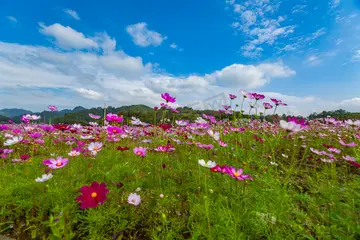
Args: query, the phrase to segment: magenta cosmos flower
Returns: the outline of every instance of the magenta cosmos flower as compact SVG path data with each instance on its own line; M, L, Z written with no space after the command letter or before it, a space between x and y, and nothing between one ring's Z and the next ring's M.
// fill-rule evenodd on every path
M270 109L274 107L270 104L270 103L264 102L263 105L265 109Z
M76 201L81 203L80 207L83 211L83 209L92 208L96 208L99 204L103 204L106 199L107 201L107 195L109 191L105 183L103 183L99 184L98 182L94 182L89 186L83 186L80 190L81 194L77 199L76 197Z
M68 163L68 159L64 158L63 159L60 155L57 159L48 159L43 161L43 164L47 166L52 169L56 169L64 167Z
M282 102L282 100L279 100L274 98L270 98L270 99L276 106L280 105L287 106L287 104Z
M123 121L123 117L121 116L116 115L118 114L108 113L106 116L106 120L110 122L114 122L118 123Z
M107 129L108 134L119 134L123 132L124 131L120 128L115 126L108 126Z
M262 94L255 93L251 93L252 97L256 99L257 100L261 100L265 98L266 97Z
M176 98L169 95L171 94L168 93L163 93L165 94L161 94L161 97L167 102L175 103L176 102Z
M238 97L236 95L230 94L229 93L229 98L232 100L236 99Z
M54 112L58 111L57 107L53 105L49 105L48 108L50 111Z
M137 148L133 148L135 149L133 150L135 154L139 156L144 157L146 156L147 152L146 148L140 147L135 147Z
M237 171L235 167L228 167L227 170L227 174L228 174L233 178L237 179L238 180L246 180L248 179L253 180L250 175L246 174L247 175L243 175L243 169L239 168Z

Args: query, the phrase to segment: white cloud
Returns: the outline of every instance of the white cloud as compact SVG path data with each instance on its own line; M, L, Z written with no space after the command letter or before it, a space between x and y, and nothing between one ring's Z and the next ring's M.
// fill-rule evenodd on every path
M128 34L132 37L134 43L139 46L143 47L154 46L159 46L167 37L162 35L159 33L148 29L147 27L147 23L143 22L139 23L127 26L126 30Z
M274 16L274 14L280 6L279 2L266 1L262 0L256 1L246 1L243 6L230 2L226 3L233 7L233 11L239 16L235 18L241 20L233 22L231 26L237 30L242 32L248 39L247 43L242 46L242 54L247 57L256 57L260 56L263 50L262 44L274 45L279 38L283 38L293 33L295 29L295 25L281 26L281 23L285 21L285 16Z
M311 40L313 40L321 36L326 34L326 30L325 28L321 28L319 29L315 32L312 34L312 36Z
M353 58L352 56L353 61L360 61L360 50L357 50L353 56Z
M359 112L360 106L360 97L355 97L355 98L344 100L340 102L339 107L343 108L349 111L354 111Z
M214 72L214 73L208 76L215 79L219 86L231 87L240 87L250 89L255 89L263 86L268 83L274 78L280 78L289 77L295 75L295 71L294 71L280 63L265 63L267 64L253 65L234 64L224 68L222 70Z
M11 21L15 23L19 22L18 21L14 16L7 16L6 18Z
M55 42L60 48L67 49L85 49L98 48L98 44L92 39L88 38L85 37L83 33L77 31L68 26L66 27L58 23L53 24L49 26L44 25L43 23L39 23L40 28L39 30L41 34L55 38Z
M86 98L96 100L100 100L104 98L103 94L100 93L96 91L90 89L80 88L75 88L77 89L73 89L82 96Z
M67 14L74 18L76 20L80 20L80 18L77 12L73 10L69 9L64 9L63 11Z
M171 45L170 43L170 48L175 49L181 52L185 50L184 49L179 47L176 43L172 43Z
M335 43L336 45L340 45L343 41L343 40L339 38L340 39L337 39Z
M340 4L341 1L339 0L331 0L329 3L330 10L331 9L337 8Z
M322 62L322 58L321 60L318 56L314 55L310 55L312 56L309 56L305 62L310 65L314 65L313 66L320 64Z
M308 6L306 5L297 5L292 8L292 13L295 14L301 13L305 14L307 13L304 9Z

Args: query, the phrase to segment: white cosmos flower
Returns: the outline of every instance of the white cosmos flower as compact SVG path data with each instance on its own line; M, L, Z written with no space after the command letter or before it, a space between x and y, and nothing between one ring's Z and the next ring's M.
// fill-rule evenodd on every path
M36 178L35 181L38 182L44 182L52 178L54 176L50 173L48 174L43 174L41 178Z
M68 155L73 157L81 155L80 154L80 152L78 151L72 150L74 151L70 151L68 154Z
M7 139L4 144L4 146L8 146L16 144L21 141L22 141L23 138L21 136L19 137L15 136L17 137L13 137L12 139Z
M217 142L220 138L220 133L218 132L214 132L213 130L209 130L207 131L209 135L215 139Z
M301 131L301 125L299 124L297 124L293 122L287 122L283 120L281 120L280 123L280 127L286 130L294 132L298 132Z
M201 159L199 160L198 161L198 162L201 166L209 168L212 168L216 166L216 163L212 161L209 160L208 162L205 162L205 160Z
M196 123L201 124L205 124L208 122L206 120L201 117L198 117L195 121Z

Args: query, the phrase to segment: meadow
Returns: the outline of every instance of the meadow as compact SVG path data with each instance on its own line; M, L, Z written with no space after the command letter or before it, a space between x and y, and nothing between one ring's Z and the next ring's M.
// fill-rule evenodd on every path
M177 112L171 105L177 100L168 94L163 94L161 122L145 123L134 117L130 124L125 124L122 117L114 113L106 113L102 116L90 114L94 121L88 125L42 124L36 115L24 115L22 124L9 123L0 125L0 234L19 239L235 239L360 239L360 121L347 120L342 122L332 118L326 118L308 121L298 118L269 122L264 119L242 119L244 101L252 101L249 114L260 115L257 104L264 101L263 95L243 92L239 111L234 111L232 106L225 106L221 111L224 117L220 119L207 115L199 116L194 123L184 119L167 119L167 111ZM263 102L264 114L287 105L279 100L271 99L273 105ZM230 95L231 105L235 105L238 96ZM56 106L49 106L50 111L57 111Z

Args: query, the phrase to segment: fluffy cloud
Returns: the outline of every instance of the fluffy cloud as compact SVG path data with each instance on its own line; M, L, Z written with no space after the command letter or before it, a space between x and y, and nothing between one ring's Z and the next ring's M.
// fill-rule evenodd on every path
M151 105L160 102L160 93L169 92L178 96L179 103L194 100L200 96L204 98L210 96L215 92L221 92L226 91L230 88L239 87L253 89L263 86L276 78L293 76L295 72L287 67L280 63L270 63L255 65L234 64L219 70L203 75L174 76L164 73L159 73L154 69L155 63L144 63L141 57L133 57L120 50L116 51L116 41L108 36L104 37L100 36L103 41L97 40L99 48L104 48L108 51L83 52L79 51L69 52L63 52L52 48L35 46L30 46L0 42L0 87L4 89L20 88L35 89L39 91L49 89L60 89L71 98L76 99L76 102L83 103L83 99L89 99L98 104L103 101L107 101L114 105L141 103ZM38 103L43 105L43 99ZM19 102L15 106L22 106ZM73 105L80 105L74 102Z
M80 88L75 88L77 89L73 89L82 96L89 99L98 100L102 100L103 98L103 94L102 94L98 92L90 89Z
M69 26L65 27L58 23L57 23L47 26L42 23L39 23L40 29L39 28L40 33L41 33L47 36L52 37L55 39L55 43L61 48L66 49L85 49L98 48L98 45L93 39L85 37L83 33L79 32L78 32L70 27Z
M116 40L104 33L99 33L91 38L97 45L97 51L61 51L56 48L24 45L0 42L0 108L7 107L21 107L33 110L42 110L49 104L54 104L62 108L71 108L77 105L81 105L87 107L102 106L104 102L114 106L134 104L146 104L150 106L156 105L161 101L160 93L169 92L177 97L179 105L183 106L187 103L202 102L222 96L223 99L228 100L227 93L238 93L233 90L242 88L252 90L259 88L278 78L287 78L296 74L294 70L279 62L254 65L234 64L206 74L200 75L176 76L156 70L157 64L149 62L145 63L141 57L128 56L124 51L116 50ZM275 93L264 93L268 96L278 97L289 103L289 108L292 112L305 114L309 113L309 106L314 106L315 110L328 108L330 103L322 104L322 100L312 97L302 97L288 96ZM215 107L212 103L203 106L208 107ZM335 108L340 105L333 104Z
M219 85L223 86L234 87L241 87L249 89L253 89L258 88L263 86L269 82L274 78L278 78L289 77L295 75L295 71L294 71L280 63L272 63L274 64L266 63L268 64L252 65L234 64L213 73L208 77L214 77Z
M139 23L127 26L126 30L128 34L132 37L134 43L139 46L143 47L154 46L159 46L167 37L162 35L159 33L148 29L147 27L147 23L143 22Z
M69 9L64 9L63 11L67 14L74 18L76 20L80 20L80 18L76 11Z

